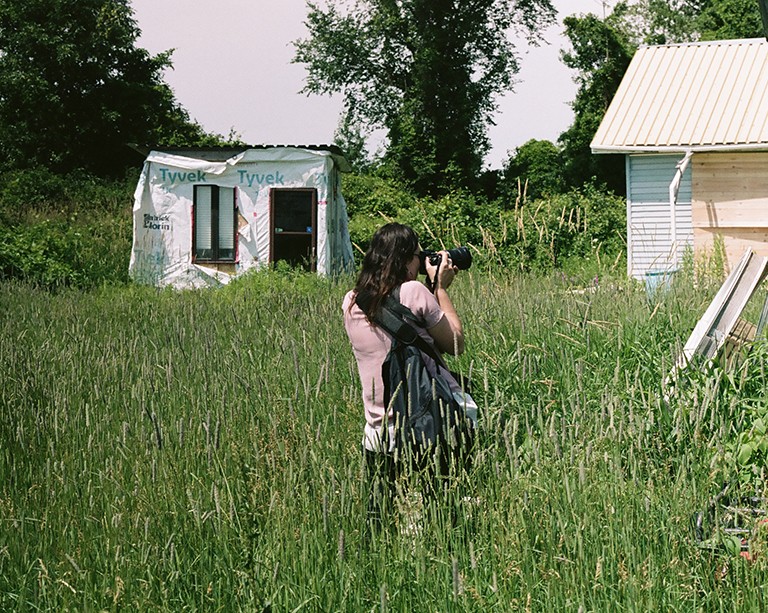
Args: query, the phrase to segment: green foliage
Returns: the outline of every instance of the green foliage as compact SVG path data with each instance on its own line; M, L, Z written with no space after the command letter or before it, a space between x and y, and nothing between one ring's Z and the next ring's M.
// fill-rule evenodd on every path
M78 285L84 279L74 262L81 250L83 241L81 231L70 228L68 224L54 224L46 219L39 224L20 228L0 229L0 278L17 278L26 279L48 286L56 286L68 284Z
M763 26L758 1L754 0L713 0L703 3L703 9L696 21L697 28L701 33L701 40L714 40L748 38L762 38L766 36Z
M45 214L56 215L103 210L108 211L122 207L132 195L138 176L137 170L128 171L121 180L107 180L83 173L59 174L40 167L24 170L10 170L0 174L0 224L15 225Z
M171 65L169 52L153 56L135 46L139 31L128 0L85 0L75 3L64 0L30 0L26 2L0 2L0 124L0 164L6 168L31 168L39 166L58 171L80 169L120 176L126 167L135 161L135 154L128 149L127 143L184 142L192 145L206 135L175 101L173 93L162 78L163 71Z
M344 113L334 134L334 144L341 148L353 171L357 173L363 173L369 170L373 165L370 155L367 149L364 132L359 123L355 123L353 119Z
M635 45L646 44L670 44L700 40L720 40L744 38L755 38L764 36L758 0L702 0L695 2L683 2L679 0L623 0L615 5L608 19L616 29L624 33Z
M89 219L73 217L67 220L54 220L44 219L36 223L13 227L0 226L0 279L20 279L53 288L69 285L80 287L89 287L104 283L127 283L127 272L131 241L130 224L126 219L102 214L99 218Z
M372 174L361 174L347 173L342 176L342 188L349 216L353 218L359 214L364 214L370 216L379 216L380 219L395 215L398 210L411 208L417 200L408 190L404 189L396 183Z
M350 173L342 176L342 189L347 207L350 237L359 259L364 253L375 230L389 219L396 217L399 210L408 210L416 204L416 198L393 182L372 174L361 175Z
M521 271L547 271L564 266L569 259L579 261L575 268L581 268L586 260L603 256L609 261L614 259L623 251L625 230L625 204L622 199L588 186L583 190L573 190L568 193L540 199L501 213L499 227L488 233L485 242L486 247L501 262L505 262Z
M626 33L617 28L611 19L602 20L592 14L584 16L564 18L565 32L574 50L562 53L562 61L568 68L577 71L578 90L573 104L574 122L559 138L562 145L566 179L569 186L577 187L589 182L596 181L618 194L623 194L626 190L624 179L624 155L592 155L590 144L625 73L636 47L632 43Z
M471 245L477 266L488 268L502 266L521 271L547 271L567 265L571 260L578 269L588 262L594 269L600 269L602 256L604 264L615 261L624 251L626 230L626 206L623 199L589 184L581 189L528 201L500 199L492 201L461 191L455 191L438 198L410 198L395 185L382 180L362 177L347 177L344 187L350 213L350 233L360 252L364 252L374 231L389 218L411 225L417 232L425 248L448 248L461 244Z
M319 296L324 296L331 290L332 286L327 280L315 274L308 274L302 266L292 266L283 260L273 266L251 271L232 280L226 287L226 291L222 292L222 299L235 302L248 299L249 295L256 293L265 301L272 299L278 300L280 295L288 294L295 298L303 300L310 300Z
M716 472L717 481L721 484L731 483L731 488L744 494L762 496L767 494L765 478L768 467L768 402L765 396L767 382L765 365L768 354L768 344L763 337L753 344L742 345L737 353L728 361L721 360L707 369L707 376L717 383L712 392L720 404L737 406L739 413L737 420L728 425L722 443L713 454L712 465Z
M436 2L432 0L406 0L397 3L386 0L368 0L354 4L329 1L324 9L311 2L307 23L310 37L296 42L296 62L307 65L307 92L321 94L344 92L347 124L386 129L389 143L384 161L390 176L406 183L420 195L435 194L473 185L480 172L483 156L488 148L486 129L495 108L494 96L508 89L519 66L509 32L522 32L532 41L538 40L540 30L554 21L554 10L550 0L482 0L472 3Z
M562 193L565 189L562 154L555 144L549 141L532 139L517 148L507 161L503 170L503 176L501 189L504 197L511 201L519 199L524 200L534 200L544 196Z
M42 168L36 168L23 171L8 171L3 174L0 183L0 222L10 225L19 223L29 216L32 211L55 210L63 206L69 209L73 204L72 188L76 186L73 181L68 181L65 176L59 175Z
M58 175L40 169L25 171L10 171L3 174L0 192L0 279L21 279L48 287L74 286L89 287L106 283L127 283L127 271L131 242L131 197L136 177L128 176L122 181L105 181L87 177Z
M670 433L669 445L688 445L691 440L706 440L710 450L706 463L711 472L711 495L729 492L729 497L765 496L768 492L765 479L768 466L768 408L765 392L768 381L765 368L768 346L764 330L762 336L751 341L728 338L715 358L706 361L695 356L685 368L671 368L664 392L666 404L665 419L676 422ZM684 255L682 268L674 276L671 293L665 297L666 301L674 300L680 308L693 310L699 316L703 315L704 307L692 308L689 294L696 291L712 297L720 289L725 276L723 245L720 241L709 258L694 260L690 251ZM756 323L766 297L765 291L758 291L740 315L740 321ZM680 347L686 338L680 337Z
M636 46L643 44L653 45L658 44L670 44L694 41L699 37L696 27L697 17L702 9L703 2L682 2L678 0L640 0L628 1L624 0L615 5L610 16L611 25L623 33Z
M490 208L484 210L483 204L470 194L463 192L453 192L436 199L426 198L418 200L410 209L398 211L398 220L413 227L419 235L422 247L433 249L448 248L459 245L470 244L476 246L482 242L482 233L478 224L480 217L488 213Z

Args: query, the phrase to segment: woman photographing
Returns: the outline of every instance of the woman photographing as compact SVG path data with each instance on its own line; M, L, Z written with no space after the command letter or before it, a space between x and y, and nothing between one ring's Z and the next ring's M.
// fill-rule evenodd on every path
M465 350L462 323L447 292L457 273L448 252L442 250L439 264L433 265L427 258L426 271L434 292L417 280L421 262L418 236L410 227L397 223L389 223L380 228L374 235L365 256L354 289L347 293L343 302L344 323L357 363L362 389L365 423L362 443L365 462L366 479L369 488L367 513L370 521L377 524L391 511L396 479L401 467L394 454L395 436L393 414L387 412L382 374L382 366L393 343L393 337L375 322L376 316L389 295L397 295L400 303L411 311L420 325L415 325L418 335L435 350L439 357L444 353L459 355ZM454 377L441 369L441 374L453 393L462 394L461 386ZM426 368L434 375L436 370L433 360L425 355Z

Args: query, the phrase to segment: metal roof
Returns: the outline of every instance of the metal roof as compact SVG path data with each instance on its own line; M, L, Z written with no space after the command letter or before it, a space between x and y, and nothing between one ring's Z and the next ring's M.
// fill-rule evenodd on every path
M764 39L743 39L642 47L636 52L592 141L591 148L594 153L627 153L643 151L723 150L768 149L768 41Z

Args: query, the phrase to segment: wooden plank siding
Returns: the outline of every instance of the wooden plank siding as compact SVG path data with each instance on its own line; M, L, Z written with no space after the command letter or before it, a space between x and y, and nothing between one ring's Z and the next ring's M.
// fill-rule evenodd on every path
M703 256L711 252L717 236L722 237L729 271L738 262L746 249L750 247L757 255L768 256L768 152L696 153L692 159L692 218L694 250L697 255Z

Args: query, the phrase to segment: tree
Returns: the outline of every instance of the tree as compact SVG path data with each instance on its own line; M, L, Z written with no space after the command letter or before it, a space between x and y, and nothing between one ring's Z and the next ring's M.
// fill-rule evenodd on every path
M176 102L172 92L162 79L162 71L171 65L169 52L152 57L146 50L134 47L139 31L127 0L23 0L0 0L0 163L7 168L45 167L59 172L80 168L99 173L118 173L133 160L126 143L137 142L143 144L161 141L192 144L208 136Z
M701 2L700 13L696 21L697 28L701 35L701 40L714 40L765 37L758 0L704 0Z
M504 168L503 189L505 196L509 199L522 198L524 192L526 200L531 201L543 196L563 193L565 184L563 174L561 151L552 142L545 140L538 140L532 139L517 148L508 160Z
M590 143L625 73L636 47L627 36L612 24L610 18L604 21L592 14L580 17L566 17L564 21L566 35L571 42L574 51L561 53L563 64L577 72L575 79L578 85L576 97L572 105L574 112L574 122L560 137L565 163L565 172L568 185L579 186L595 180L619 194L625 192L623 156L594 156L591 152Z
M716 40L764 37L758 0L625 0L616 5L608 21L636 45L645 44L669 44L702 40Z
M306 64L308 76L304 92L318 94L343 92L345 111L351 122L387 130L388 142L384 163L419 194L435 194L455 186L472 186L481 169L483 158L489 147L487 131L495 105L495 95L510 88L519 60L508 34L513 31L523 33L535 44L540 30L553 22L555 13L550 0L360 0L343 12L330 0L325 9L309 2L308 22L309 38L297 41L294 62Z
M372 165L367 148L365 135L363 133L362 127L358 124L352 124L350 116L342 116L338 126L334 134L334 143L344 151L346 158L354 172L361 173L369 171Z
M701 13L700 0L638 0L630 1L624 0L615 6L609 18L605 20L609 26L619 31L624 38L635 48L641 44L653 45L679 43L697 40L699 36L696 30L696 17Z

